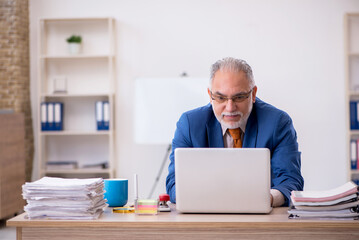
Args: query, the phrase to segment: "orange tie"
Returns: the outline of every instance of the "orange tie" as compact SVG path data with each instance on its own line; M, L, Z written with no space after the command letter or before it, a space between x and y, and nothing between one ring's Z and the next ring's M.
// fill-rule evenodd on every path
M229 132L233 139L234 143L234 148L242 148L241 132L240 128L235 128L237 129L228 129Z

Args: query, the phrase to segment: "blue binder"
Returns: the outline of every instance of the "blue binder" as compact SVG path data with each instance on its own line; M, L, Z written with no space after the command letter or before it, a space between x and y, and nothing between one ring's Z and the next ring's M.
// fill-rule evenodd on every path
M42 102L40 106L40 110L41 126L41 130L43 131L47 131L47 103L43 102Z
M58 131L62 131L63 129L63 103L59 102L55 102L54 105L54 129L52 130Z
M109 130L110 113L109 101L108 103L108 101L104 101L103 104L103 130Z
M359 129L358 114L358 105L359 103L356 101L350 101L350 128L353 130Z
M103 122L103 102L101 101L97 101L95 104L95 111L97 127L97 130L102 130L104 129Z
M53 131L55 129L54 124L54 104L52 102L48 102L47 105L47 124L48 122L47 127L48 125L47 130L49 131Z
M358 151L357 147L358 148L357 140L351 140L350 145L350 156L351 168L352 170L356 170L357 168L357 161L358 157L357 155Z

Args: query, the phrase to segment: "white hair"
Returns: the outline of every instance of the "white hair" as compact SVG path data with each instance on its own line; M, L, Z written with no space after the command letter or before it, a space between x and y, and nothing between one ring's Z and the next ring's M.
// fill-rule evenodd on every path
M230 57L226 57L216 62L211 66L210 81L209 85L210 89L212 88L212 84L215 73L219 70L224 70L234 72L238 72L243 71L246 75L247 78L249 82L250 87L253 88L255 85L255 83L251 67L249 66L247 62L241 59L237 59Z

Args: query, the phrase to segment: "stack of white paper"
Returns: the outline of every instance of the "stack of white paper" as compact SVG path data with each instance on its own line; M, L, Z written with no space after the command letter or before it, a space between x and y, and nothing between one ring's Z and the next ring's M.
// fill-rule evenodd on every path
M352 182L347 182L347 183L337 188L325 191L292 191L291 195L292 205L288 212L290 214L290 218L306 217L327 218L359 218L359 211L358 186Z
M23 198L27 200L27 204L24 209L30 219L42 218L55 219L97 219L106 207L108 206L104 197L104 182L102 178L80 179L73 179L49 177L44 177L41 179L31 183L26 183L22 186L23 192Z

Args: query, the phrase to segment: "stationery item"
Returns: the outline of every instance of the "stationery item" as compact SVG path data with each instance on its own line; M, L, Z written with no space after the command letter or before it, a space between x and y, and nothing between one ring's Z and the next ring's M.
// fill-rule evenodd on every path
M23 192L23 197L28 202L24 209L30 219L70 219L89 220L98 218L107 206L106 202L103 197L104 191L104 184L102 178L76 179L49 177L44 177L39 180L30 183L26 183L22 186Z
M110 118L110 111L109 102L103 102L103 130L109 130Z
M113 207L113 212L116 213L133 213L135 212L135 208L133 207L115 207L114 209Z
M170 199L170 196L167 194L162 194L160 195L159 196L158 211L163 212L169 212L171 211L170 208L167 203Z
M105 192L104 197L107 201L110 207L121 207L123 206L127 203L128 199L128 180L126 179L105 179L104 182Z
M271 211L271 202L270 187L271 183L270 170L270 150L262 148L177 148L175 152L176 204L176 209L181 212L206 213L267 213Z
M141 215L156 215L157 213L157 204L158 204L157 200L153 199L142 199L137 201L137 208L135 209L135 213Z
M135 213L139 215L156 215L157 213L157 204L158 204L157 200L153 199L138 199L138 178L137 174L134 174L134 201Z
M54 104L54 128L53 130L59 131L63 130L63 103L57 102L52 104Z
M101 101L97 101L95 105L96 119L97 126L97 130L102 130L104 129L103 122L103 102Z
M138 178L137 174L134 174L134 203L135 209L137 209L138 193Z
M52 102L48 102L47 105L47 124L48 122L47 127L48 125L47 130L51 131L55 130L54 125L54 104Z
M41 114L40 112L41 118L41 130L44 131L48 130L47 115L47 104L46 102L42 102L41 105L41 110L40 108Z

